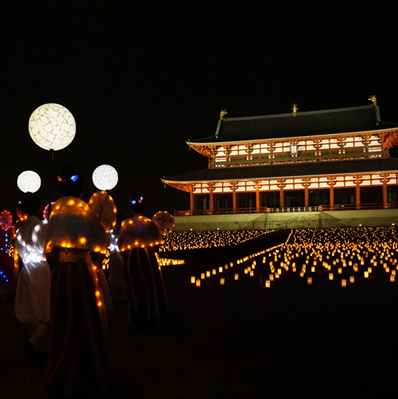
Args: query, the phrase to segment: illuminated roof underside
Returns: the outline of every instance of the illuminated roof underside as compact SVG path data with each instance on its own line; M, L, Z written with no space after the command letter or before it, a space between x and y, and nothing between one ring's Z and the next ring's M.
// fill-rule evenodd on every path
M377 159L325 162L316 162L296 164L271 165L250 167L232 168L205 169L181 175L169 177L162 179L163 182L175 188L182 190L187 191L185 186L189 183L252 180L256 180L288 177L328 175L342 175L364 173L380 173L390 171L398 172L398 158L379 158Z

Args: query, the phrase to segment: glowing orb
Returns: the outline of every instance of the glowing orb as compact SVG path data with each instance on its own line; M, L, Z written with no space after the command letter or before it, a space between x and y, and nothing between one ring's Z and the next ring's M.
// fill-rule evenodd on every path
M100 190L109 190L113 189L116 185L118 181L118 174L115 168L109 165L105 164L97 167L94 171L92 176L93 184Z
M52 103L39 106L31 115L28 126L30 135L33 141L40 147L46 150L60 150L66 147L71 143L75 136L76 130L76 125L74 117L68 109L58 104Z
M18 176L17 181L17 185L20 190L25 193L28 192L34 193L34 192L38 191L41 185L41 181L40 177L36 172L29 170L23 172Z

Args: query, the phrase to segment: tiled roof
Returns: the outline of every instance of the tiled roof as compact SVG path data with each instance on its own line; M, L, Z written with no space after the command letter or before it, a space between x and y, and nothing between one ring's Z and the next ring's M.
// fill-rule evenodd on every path
M224 118L220 123L220 127L217 136L215 135L189 141L193 143L211 143L235 141L243 141L261 139L266 139L329 134L369 131L392 127L378 121L378 112L379 108L371 104L364 106L326 110L307 112L298 112L294 117L293 113L250 117L234 118ZM398 128L398 123L393 126Z
M398 158L393 158L380 158L376 159L324 162L301 163L293 164L271 165L247 167L222 168L206 169L176 176L166 177L163 180L167 182L171 181L176 182L191 182L210 181L233 180L240 180L302 176L310 176L338 174L363 173L386 171L394 171L398 172Z

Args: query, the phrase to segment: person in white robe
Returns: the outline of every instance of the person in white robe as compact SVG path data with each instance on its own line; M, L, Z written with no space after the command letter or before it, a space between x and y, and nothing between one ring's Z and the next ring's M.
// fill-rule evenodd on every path
M47 223L38 218L40 205L40 201L37 196L31 193L26 193L22 199L22 208L27 218L20 225L16 233L15 247L18 253L21 269L19 273L15 301L15 311L17 319L24 323L31 323L34 329L33 333L27 342L23 347L28 353L34 356L41 352L45 349L45 342L43 342L49 329L50 323L50 301L51 271L43 254L46 241Z

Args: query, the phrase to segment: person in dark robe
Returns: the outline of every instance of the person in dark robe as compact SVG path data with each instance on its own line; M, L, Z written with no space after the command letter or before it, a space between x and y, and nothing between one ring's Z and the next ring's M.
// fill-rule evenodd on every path
M106 332L106 315L104 302L98 279L97 269L101 263L101 259L106 252L109 242L106 229L93 209L80 198L83 191L80 177L70 168L64 168L58 177L62 197L53 205L48 225L48 236L45 252L52 271L51 302L51 339L45 383L45 387L53 393L61 395L88 395L105 393L108 389L107 359L105 346ZM116 213L114 217L116 223Z
M155 248L164 242L160 231L156 224L149 219L142 215L144 208L144 200L142 195L134 193L130 199L130 203L133 217L123 221L119 234L118 242L119 250L123 256L123 267L128 297L129 320L132 325L138 328L144 328L162 326L166 325L168 321L167 299L161 271L158 262Z

